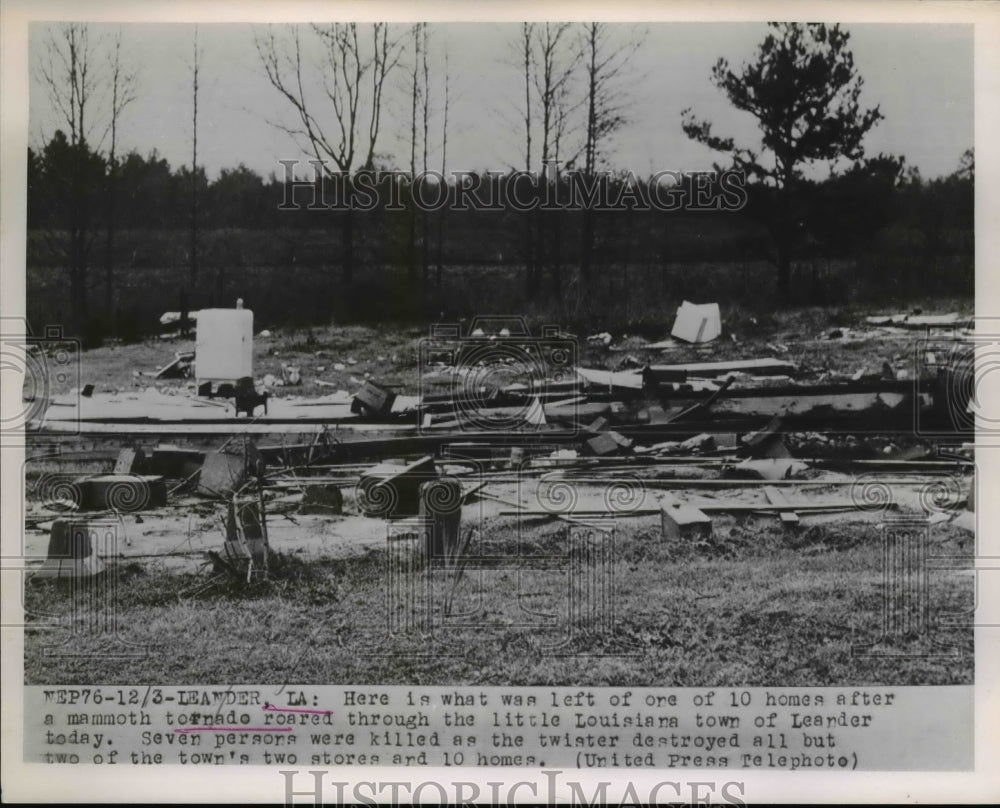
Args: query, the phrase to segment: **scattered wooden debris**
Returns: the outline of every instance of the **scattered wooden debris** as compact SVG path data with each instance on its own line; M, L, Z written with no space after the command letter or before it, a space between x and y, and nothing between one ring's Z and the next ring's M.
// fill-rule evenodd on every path
M719 378L734 372L751 372L758 376L779 375L794 375L798 369L797 365L789 361L772 358L761 358L757 359L719 361L715 362L678 364L668 365L651 365L644 369L643 376L647 386L667 382L683 382L690 378Z
M135 447L127 447L120 450L113 471L114 474L140 474L146 471L147 459L141 448Z
M773 486L768 485L763 488L765 496L771 505L780 506L788 506L789 503L780 490ZM794 527L799 525L800 521L800 517L796 512L787 510L781 510L779 514L782 524L788 527Z
M743 436L743 446L740 453L749 457L762 458L787 458L791 456L781 437L781 431L785 420L779 416L775 416L761 429Z
M158 379L169 379L190 378L192 374L192 370L196 352L190 351L188 352L176 352L173 360L169 363L156 371L154 377Z
M255 578L266 578L268 574L269 548L263 498L255 502L244 502L234 495L227 505L227 513L224 523L224 550L226 558L223 567L248 583Z
M771 481L778 480L787 480L807 470L808 466L804 463L790 458L766 458L762 459L745 459L731 468L728 473L734 476L754 478Z

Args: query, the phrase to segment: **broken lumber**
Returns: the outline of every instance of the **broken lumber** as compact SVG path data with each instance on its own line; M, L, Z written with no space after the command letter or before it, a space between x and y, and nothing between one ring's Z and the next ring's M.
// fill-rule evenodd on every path
M781 491L771 485L764 486L764 494L770 504L780 506L789 504ZM782 524L788 527L798 526L800 518L796 512L782 510L779 514Z
M772 375L794 375L799 367L792 362L775 358L760 358L756 359L662 365L650 365L642 371L643 380L648 384L657 384L663 382L683 382L692 377L703 378L718 378L734 372L745 372L763 376Z
M790 458L766 458L764 459L747 459L739 463L729 470L730 474L772 481L789 479L808 468L806 464Z

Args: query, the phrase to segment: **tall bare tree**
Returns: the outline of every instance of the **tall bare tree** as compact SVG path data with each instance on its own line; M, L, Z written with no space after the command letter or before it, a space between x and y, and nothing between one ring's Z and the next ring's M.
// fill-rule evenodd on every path
M410 141L410 185L412 190L417 182L418 111L423 90L420 81L422 23L415 23L411 30L413 53L411 76L412 76L411 100ZM407 257L408 273L412 281L416 272L416 230L417 206L412 193L408 215L409 236Z
M111 313L113 306L114 270L114 243L117 221L118 169L117 150L118 128L123 111L136 99L137 73L123 62L121 48L121 29L119 28L113 40L108 60L111 95L109 128L110 136L108 157L106 238L105 245L105 311Z
M421 103L422 111L422 143L423 147L422 160L422 168L423 176L427 177L428 167L429 134L430 88L430 72L428 55L429 49L429 37L428 26L425 22L422 27L422 62L423 90ZM429 260L428 227L428 219L426 211L422 211L421 220L422 274L425 288L428 282Z
M400 37L390 36L390 26L384 22L368 25L364 44L356 22L309 26L311 43L304 42L302 26L293 26L280 37L272 26L256 37L256 47L268 81L292 108L294 124L272 123L287 133L324 168L325 176L336 181L339 177L345 195L350 195L353 173L359 169L373 169L380 130L386 79L399 63L403 46ZM348 204L342 220L342 265L344 282L353 282L354 254L354 219L352 207ZM309 48L310 44L319 50L318 55Z
M524 127L525 148L524 157L524 172L530 172L533 168L532 160L534 119L532 102L533 96L535 68L534 48L536 24L523 21L516 37L509 46L514 56L513 64L519 71L523 89L523 106L519 111ZM539 283L539 271L537 250L538 236L538 227L537 218L528 210L522 216L524 226L523 251L525 262L525 292L529 297L537 294Z
M631 28L625 41L613 35L613 28L606 23L592 22L584 25L581 37L586 87L586 113L583 151L584 165L583 172L587 181L594 183L602 152L611 136L628 121L627 108L629 101L627 81L631 60L642 44L645 34L639 29ZM595 229L594 211L591 205L585 205L583 213L583 235L581 249L581 274L584 280L589 277L593 261Z
M189 280L192 287L196 286L198 275L199 208L197 147L198 139L198 112L200 53L198 43L198 30L196 25L194 33L193 58L190 68L192 77L192 152L190 218Z
M96 227L92 217L95 189L103 180L103 161L91 141L100 111L100 87L98 43L92 40L87 24L74 22L49 27L44 42L44 52L37 69L38 76L60 121L60 128L43 152L47 172L54 185L60 189L54 202L59 209L63 232L50 236L51 245L65 259L70 281L70 301L77 330L81 332L89 316L88 273Z
M571 81L580 58L580 50L572 40L570 23L545 23L539 25L532 50L534 88L539 102L541 125L541 154L542 166L541 181L547 184L559 183L558 164L572 106L570 95ZM542 263L550 264L554 295L560 295L562 290L561 262L562 216L557 210L544 212L546 237L543 250L541 233L536 231L539 243L536 249L540 257L544 256ZM534 285L537 289L540 279L536 278Z
M441 175L446 177L447 163L448 129L450 102L450 66L448 49L446 43L444 55L444 80L442 134L441 167ZM439 291L442 283L443 261L443 248L446 216L448 207L446 204L439 212L438 219L436 254L436 286Z
M570 40L571 23L546 23L539 26L533 58L536 63L533 72L533 80L541 111L542 159L543 168L548 168L550 161L558 158L562 138L565 133L568 110L569 84L580 57L580 52Z
M519 49L520 63L523 73L524 100L523 117L525 132L525 171L532 171L532 128L533 124L531 98L532 94L532 45L534 37L535 23L523 22L521 28L517 45Z

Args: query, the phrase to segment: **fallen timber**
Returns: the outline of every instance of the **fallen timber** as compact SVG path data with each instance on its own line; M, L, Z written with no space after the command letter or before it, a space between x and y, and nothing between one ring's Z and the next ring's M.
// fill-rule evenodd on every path
M165 438L179 445L204 449L215 448L220 436L288 434L296 439L296 444L260 446L269 461L288 457L292 465L309 455L309 444L299 443L303 438L324 436L331 442L326 448L316 447L313 459L336 463L359 462L376 456L401 456L431 453L439 457L463 457L474 446L509 450L510 446L547 447L551 450L578 445L590 436L585 430L568 428L541 428L529 431L450 431L437 434L411 426L364 425L357 428L294 424L280 428L242 423L222 431L182 425L166 428L161 425L148 425L141 429L121 426L107 427L80 435L53 433L31 435L32 454L39 455L42 447L56 457L63 446L80 447L82 440L95 449L102 446L118 451L124 437ZM769 419L744 417L721 420L701 420L662 425L633 425L616 427L622 434L639 442L681 441L703 432L729 431L743 434L762 428ZM806 431L818 428L828 435L843 434L913 437L912 415L900 418L897 413L895 418L861 418L827 419L818 424L816 419L793 416L785 420L782 432ZM676 463L706 463L706 458L679 457L670 459ZM943 464L942 468L950 468L960 461L943 460L926 461ZM818 462L837 468L838 460L825 459ZM460 443L464 451L451 453L448 448ZM899 469L914 469L913 465L906 466L900 461ZM616 457L613 462L622 463L624 458ZM641 462L638 457L629 462ZM963 436L952 439L957 443Z
M892 502L880 503L877 508L849 502L788 503L780 504L772 504L768 502L754 503L710 501L694 501L686 504L706 513L716 512L721 513L791 512L806 513L820 513L865 510L895 510L899 508L899 504ZM564 517L585 518L612 517L619 518L652 516L661 513L661 508L615 509L591 509L585 508L561 510L538 508L520 508L498 511L501 516L519 516L532 518L543 517L559 518Z
M550 429L503 429L504 434L520 439L544 432L547 440L559 440L559 427L567 431L602 414L626 437L671 437L687 431L748 431L759 427L759 419L783 415L787 430L862 431L911 430L918 415L922 427L965 437L974 434L972 419L954 411L953 391L938 381L864 380L829 383L719 388L677 383L661 376L657 365L644 371L644 388L610 393L597 385L577 386L568 384L546 391L510 390L484 400L476 399L458 407L450 396L433 396L377 420L350 411L350 405L344 401L279 406L280 399L272 399L272 414L239 420L226 409L194 401L189 411L185 406L154 406L142 414L136 401L121 409L91 410L62 403L50 405L40 423L32 424L40 434L75 433L143 433L184 434L194 431L206 434L314 432L336 426L343 440L355 440L346 433L387 433L405 437L415 432L428 438L438 432L472 434L468 427L495 418L506 427L533 401L540 402ZM658 423L641 423L642 403L660 402L667 416ZM424 415L444 418L444 423L424 425ZM479 406L473 422L467 407L473 403Z

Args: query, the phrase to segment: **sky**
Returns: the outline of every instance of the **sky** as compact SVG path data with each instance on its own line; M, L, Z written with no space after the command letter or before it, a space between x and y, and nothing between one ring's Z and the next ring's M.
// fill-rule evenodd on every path
M733 135L741 145L755 146L760 140L752 117L734 110L709 78L713 64L723 56L735 67L750 59L766 32L765 23L654 23L638 27L619 24L611 34L616 42L638 35L643 39L616 90L629 119L607 145L607 164L643 175L657 171L708 170L721 156L686 137L681 128L681 110L691 107L697 116L713 122L716 133ZM963 151L974 145L973 28L967 24L846 24L857 69L865 81L861 99L865 107L878 105L884 118L864 140L867 154L901 154L927 178L954 172ZM446 171L523 168L524 136L517 105L523 90L518 69L511 62L511 42L519 35L517 23L459 23L430 25L431 60L429 165L440 169L445 51L449 67L449 127ZM198 161L212 179L223 169L243 164L264 176L284 171L278 160L308 159L292 138L273 124L289 121L290 107L266 80L255 46L255 35L266 31L266 26L243 24L199 24L199 78ZM196 27L186 24L91 24L91 37L106 45L120 27L123 60L138 69L137 99L124 111L119 128L119 151L157 152L175 168L192 161L192 66ZM378 147L385 161L399 167L409 166L409 75L405 67L396 72L387 93L389 103ZM29 144L38 149L61 124L36 72L46 52L47 23L31 23L29 49L31 66Z

